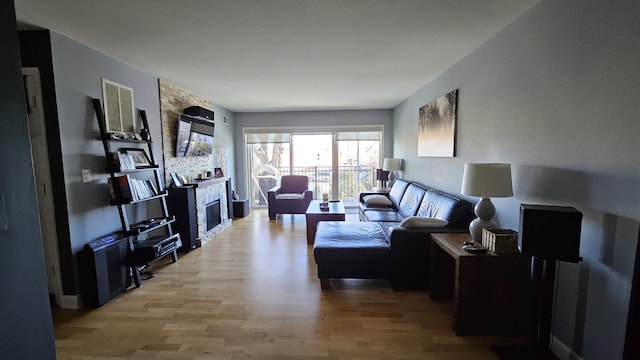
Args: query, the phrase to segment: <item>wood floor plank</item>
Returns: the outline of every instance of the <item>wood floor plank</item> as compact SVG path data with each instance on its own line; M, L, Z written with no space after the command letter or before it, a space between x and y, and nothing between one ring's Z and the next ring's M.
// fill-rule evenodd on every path
M306 227L304 215L285 215L269 222L266 210L252 210L248 217L234 220L233 225L204 246L181 256L176 264L164 258L152 266L157 277L143 281L142 288L132 288L100 308L74 310L52 309L58 359L104 359L223 359L227 360L260 359L454 359L499 359L490 349L490 345L522 342L520 338L474 336L458 337L452 331L452 303L447 301L431 302L426 292L408 291L394 292L385 280L332 280L332 290L321 291L311 248L306 242Z

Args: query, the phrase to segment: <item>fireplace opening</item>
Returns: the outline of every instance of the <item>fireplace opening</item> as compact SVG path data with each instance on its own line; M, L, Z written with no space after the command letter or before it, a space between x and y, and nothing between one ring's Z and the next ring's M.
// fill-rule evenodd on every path
M206 205L206 227L207 231L212 229L221 223L220 202L219 198L211 202Z

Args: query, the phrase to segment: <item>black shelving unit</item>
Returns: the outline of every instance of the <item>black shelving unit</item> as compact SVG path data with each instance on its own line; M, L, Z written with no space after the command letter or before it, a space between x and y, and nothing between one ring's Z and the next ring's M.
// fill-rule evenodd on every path
M137 287L141 287L141 270L162 257L171 255L173 262L177 262L178 258L176 250L182 246L180 234L173 232L172 225L175 221L175 217L169 215L166 198L168 193L164 187L160 177L159 167L155 160L151 139L127 138L116 138L107 132L103 108L100 100L95 98L92 100L98 123L102 142L107 163L107 171L110 175L109 184L112 197L111 204L118 208L122 229L122 234L128 236L129 254L127 264L131 269L134 282ZM137 222L132 224L127 208L137 206L144 206L154 201L159 202L162 215L157 218L152 218ZM122 163L126 158L119 158L118 154L125 154L146 150L149 162L143 166L134 166L130 163ZM150 134L145 110L139 110L144 133ZM153 172L153 179L142 180L144 173Z

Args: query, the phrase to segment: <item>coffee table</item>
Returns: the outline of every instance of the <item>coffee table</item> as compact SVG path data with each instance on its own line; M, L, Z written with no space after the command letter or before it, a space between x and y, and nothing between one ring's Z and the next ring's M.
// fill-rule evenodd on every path
M345 221L345 210L344 203L340 200L328 201L328 210L321 210L320 205L323 202L319 200L312 200L307 209L305 214L306 218L307 236L307 244L313 244L315 239L316 228L319 221Z

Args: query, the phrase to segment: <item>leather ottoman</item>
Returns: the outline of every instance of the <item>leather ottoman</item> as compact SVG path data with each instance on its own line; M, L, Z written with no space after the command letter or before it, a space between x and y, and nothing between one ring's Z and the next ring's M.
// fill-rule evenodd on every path
M323 289L330 288L329 279L334 278L379 279L389 278L391 252L388 238L379 224L374 222L357 222L323 221L318 223L313 249L315 261L317 265L319 278Z

